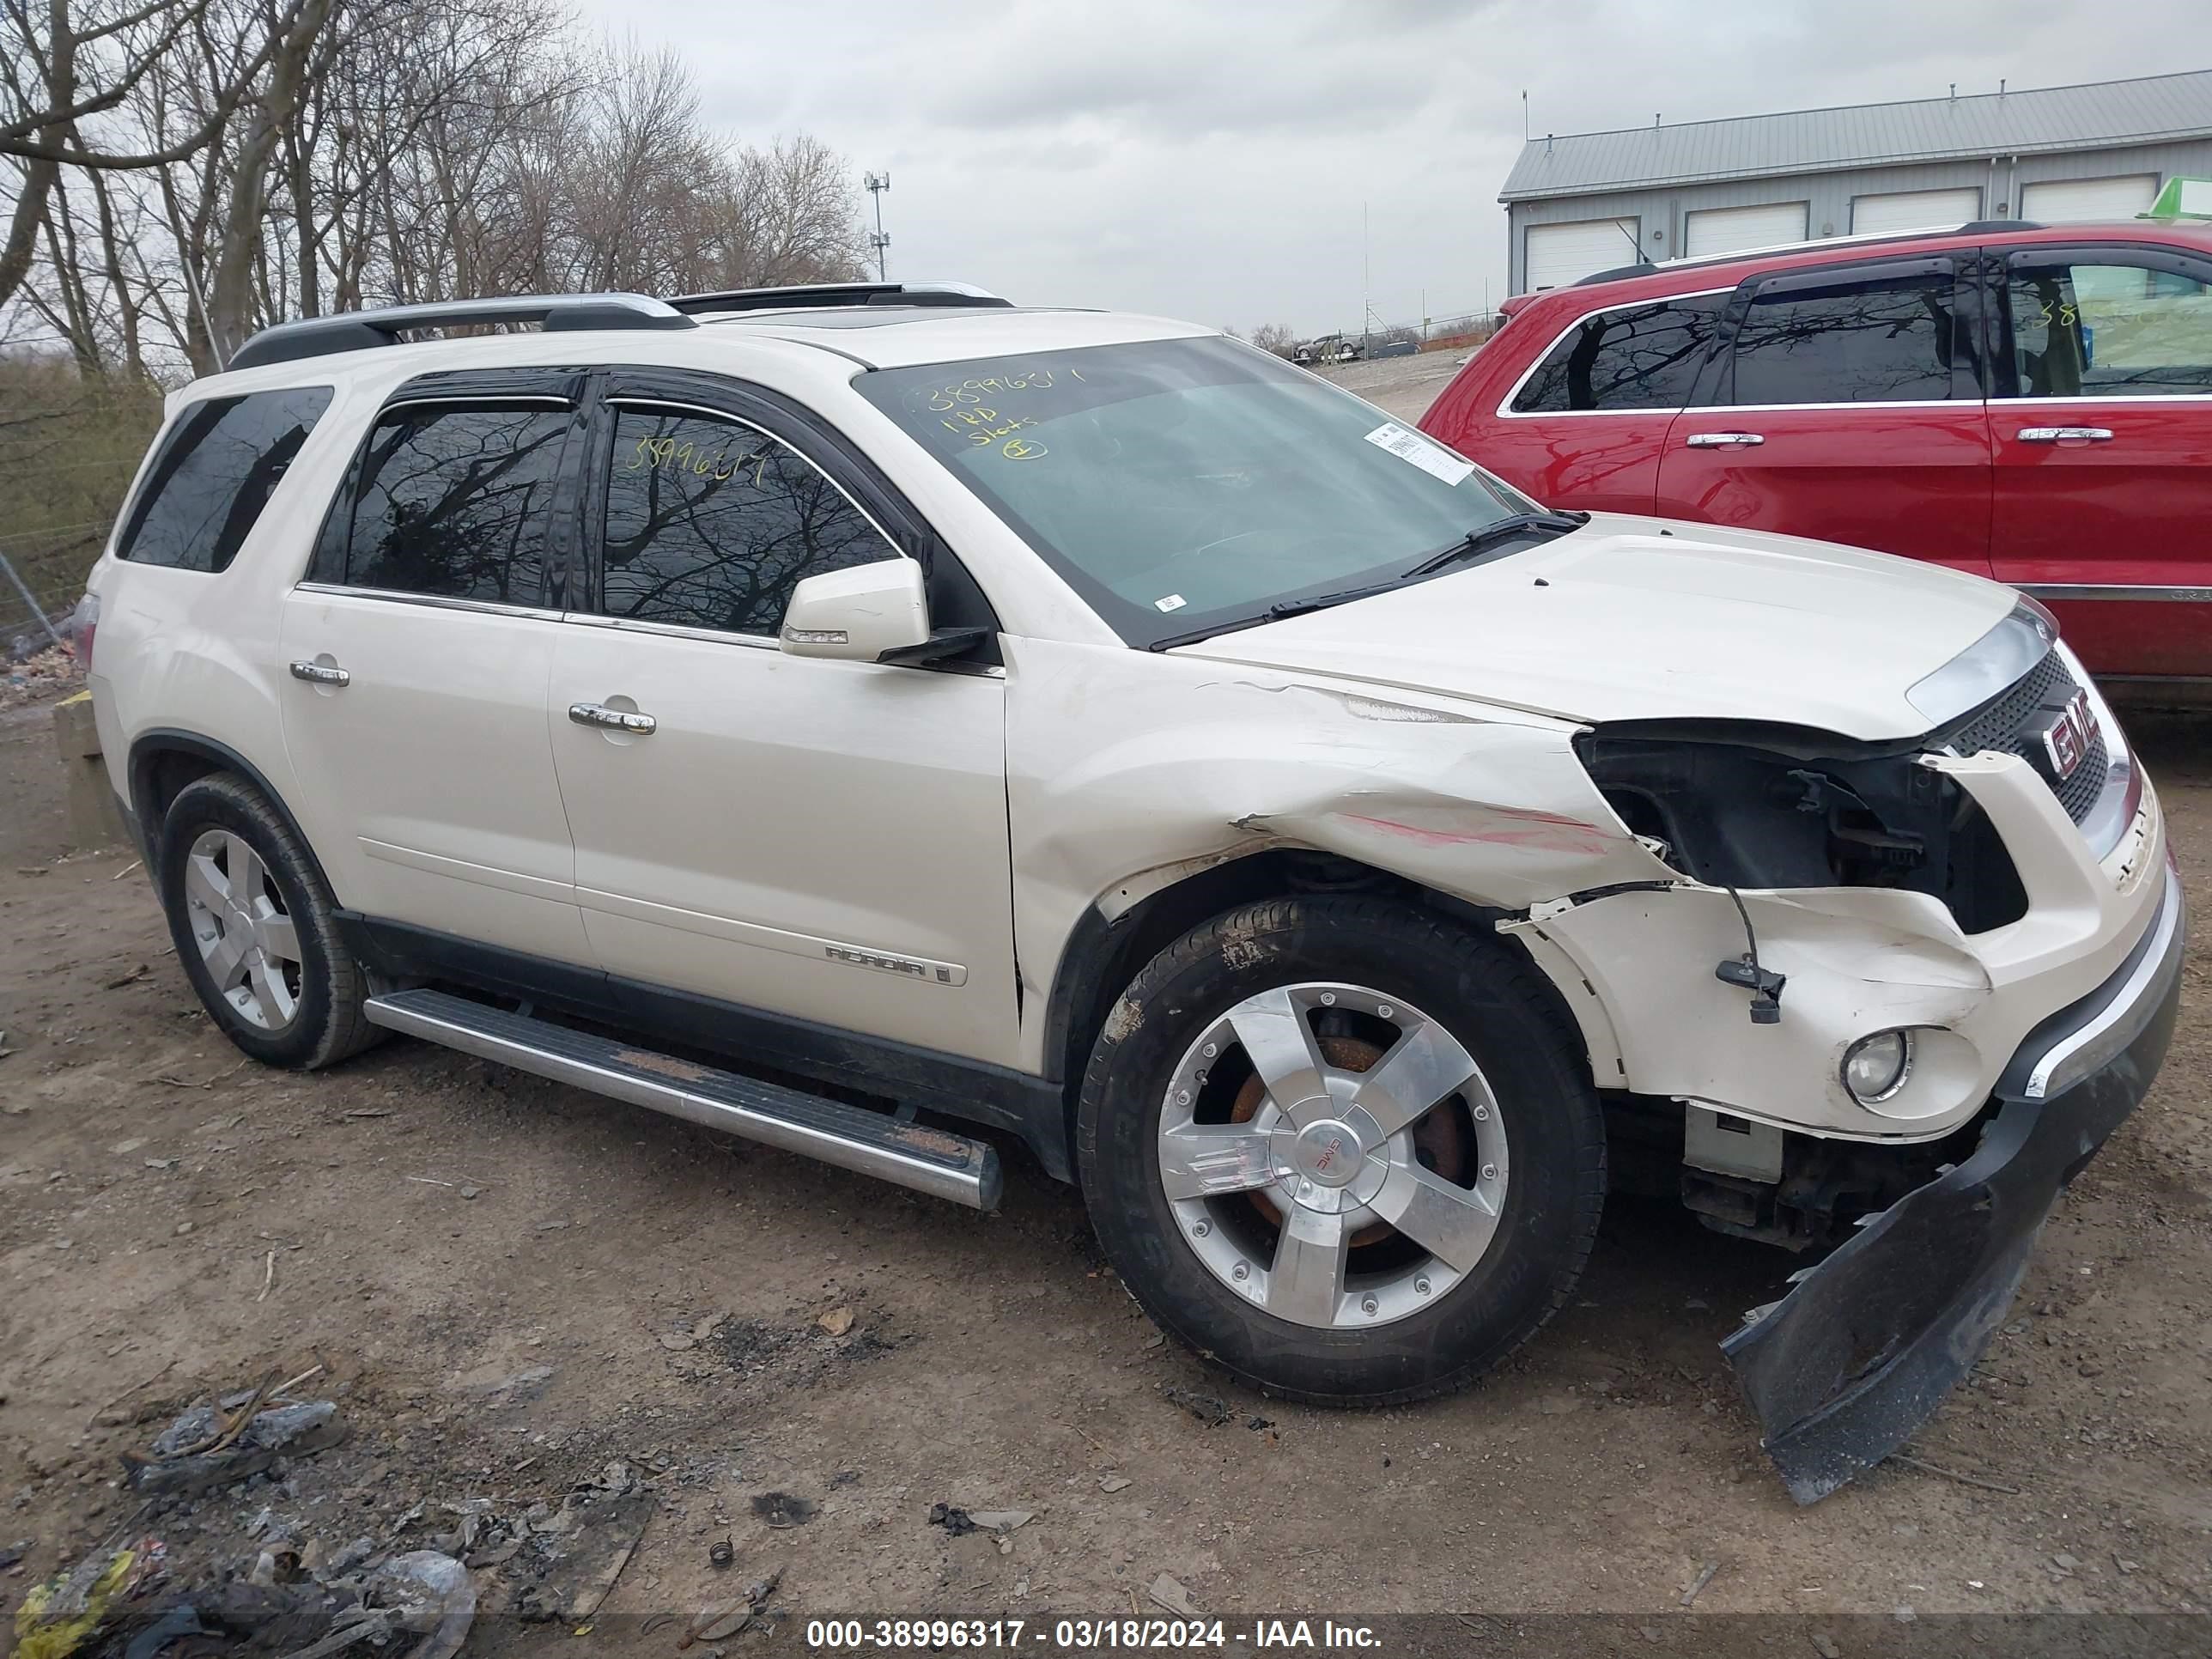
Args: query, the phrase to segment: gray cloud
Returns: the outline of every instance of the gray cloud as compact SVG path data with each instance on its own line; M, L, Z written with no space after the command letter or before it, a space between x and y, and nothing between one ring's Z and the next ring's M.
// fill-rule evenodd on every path
M1028 0L969 8L857 0L836 7L702 7L665 28L622 0L580 0L587 19L682 49L700 78L711 119L743 140L805 129L895 181L884 207L894 275L980 280L1024 302L1113 306L1241 325L1280 319L1305 331L1358 327L1363 295L1384 322L1474 309L1504 289L1504 215L1494 197L1520 146L1523 88L1534 134L1644 125L1814 106L1995 89L2152 73L2212 63L2212 11L2197 0L2143 0L2123 8L2063 0L1274 0L1199 5L1179 0Z

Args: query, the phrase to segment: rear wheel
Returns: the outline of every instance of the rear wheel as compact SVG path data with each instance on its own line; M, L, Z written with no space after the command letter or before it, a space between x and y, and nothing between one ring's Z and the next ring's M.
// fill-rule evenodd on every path
M335 904L316 867L286 822L254 788L235 777L219 774L191 782L173 800L161 826L158 882L179 960L213 1021L245 1054L270 1064L311 1070L360 1052L381 1035L365 1018L366 976L343 946L334 921Z
M1502 947L1426 911L1393 902L1341 897L1276 901L1246 908L1196 930L1151 963L1113 1009L1088 1070L1078 1121L1085 1193L1107 1253L1140 1302L1164 1328L1254 1385L1296 1398L1379 1403L1417 1398L1459 1385L1497 1363L1536 1329L1571 1290L1593 1239L1604 1187L1603 1128L1586 1067L1530 969Z

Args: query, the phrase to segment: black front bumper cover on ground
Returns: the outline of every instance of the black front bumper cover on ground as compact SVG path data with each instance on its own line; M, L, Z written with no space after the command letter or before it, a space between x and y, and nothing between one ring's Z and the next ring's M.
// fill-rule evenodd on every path
M2060 1192L2145 1097L2165 1055L2179 1011L2185 931L2179 877L2169 865L2158 913L2132 955L2100 988L2042 1024L2022 1047L1994 1091L1996 1109L1972 1156L1863 1223L1859 1231L1722 1345L1765 1429L1764 1444L1798 1503L1812 1504L1899 1449L1977 1362L2006 1315L2040 1231Z

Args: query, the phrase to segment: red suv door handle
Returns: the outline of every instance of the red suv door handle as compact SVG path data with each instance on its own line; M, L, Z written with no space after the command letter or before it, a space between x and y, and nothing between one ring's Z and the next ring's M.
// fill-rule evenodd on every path
M1703 448L1733 448L1759 447L1765 441L1762 434L1741 432L1710 432L1691 434L1684 440L1687 447Z
M2038 443L2058 443L2072 441L2101 442L2112 441L2114 434L2111 429L2090 427L2055 426L2024 428L2018 430L2016 435L2019 441Z

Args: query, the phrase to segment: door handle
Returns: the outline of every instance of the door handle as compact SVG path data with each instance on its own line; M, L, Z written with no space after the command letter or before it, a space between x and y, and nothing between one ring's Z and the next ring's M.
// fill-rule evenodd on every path
M1690 434L1685 441L1687 447L1701 448L1734 448L1759 447L1765 441L1762 434L1741 432L1713 432Z
M289 673L297 679L316 684L343 687L349 684L349 673L340 667L311 661L295 660L289 664Z
M2018 430L2016 436L2021 442L2056 443L2069 441L2110 441L2115 436L2112 429L2091 427L2054 426L2025 428Z
M649 714L613 709L597 703L580 702L570 705L568 717L574 723L637 735L649 735L657 729L657 720Z

